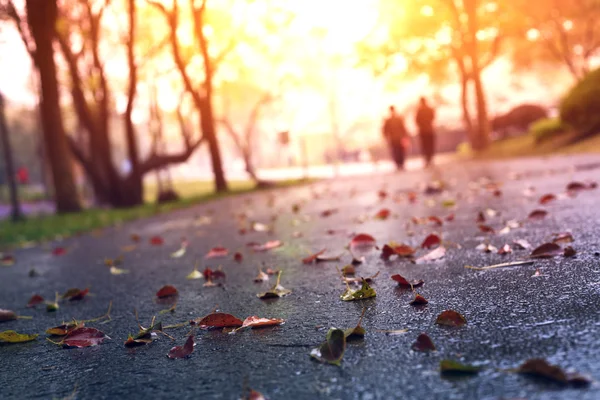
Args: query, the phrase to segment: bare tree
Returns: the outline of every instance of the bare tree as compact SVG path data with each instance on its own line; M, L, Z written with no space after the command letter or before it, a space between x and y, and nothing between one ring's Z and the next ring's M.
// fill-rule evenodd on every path
M14 163L12 155L12 149L7 125L5 115L5 103L3 94L0 92L0 144L2 145L5 161L5 168L6 176L9 188L10 201L11 205L11 221L16 222L22 220L24 216L21 209L19 199L18 190L15 177Z

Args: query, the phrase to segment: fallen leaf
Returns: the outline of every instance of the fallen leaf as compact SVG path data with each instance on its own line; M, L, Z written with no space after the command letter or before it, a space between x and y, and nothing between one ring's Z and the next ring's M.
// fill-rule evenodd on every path
M316 261L319 256L325 253L326 249L324 249L307 257L302 259L302 262L305 264L311 264Z
M543 195L539 200L539 202L542 206L543 205L547 204L557 199L557 197L553 194L545 194L547 195Z
M429 249L440 244L441 244L441 239L439 235L435 234L429 234L424 240L421 245L421 248L425 248Z
M79 324L77 322L74 322L70 323L64 323L61 325L55 327L49 328L46 331L47 334L55 336L64 336L68 334L68 333L76 328L85 326L82 324L83 323Z
M349 245L351 253L358 253L361 255L368 253L375 247L376 243L375 239L371 235L365 234L359 234L354 236Z
M154 331L162 332L163 329L161 321L155 324L153 319L151 326L147 328L140 327L140 331L134 336L128 334L128 338L124 344L125 347L135 347L139 346L146 345L153 342L156 337L156 333Z
M453 213L449 214L445 217L446 222L447 221L450 222L454 221L455 217L455 214Z
M409 304L415 306L424 305L428 304L428 300L426 299L421 295L417 293L415 293L415 297L414 298Z
M544 378L563 385L568 385L568 379L567 375L560 367L549 364L545 359L529 359L522 364L517 370L518 373L528 375Z
M137 245L133 244L129 245L126 245L121 247L121 251L124 252L130 252L134 251L137 247Z
M416 250L409 246L404 244L385 244L382 249L381 258L387 261L392 257L390 256L396 255L399 257L412 257L416 251Z
M222 257L226 257L228 254L228 249L227 249L223 247L214 247L206 254L204 258L207 259L217 258Z
M340 329L331 328L328 332L326 337L326 341L322 343L320 347L314 349L310 352L310 356L321 362L340 366L344 354L346 343L345 333Z
M164 243L164 239L162 237L158 236L154 236L150 238L150 244L154 246L158 246L163 244Z
M422 263L439 260L445 256L446 250L444 247L441 246L427 254L421 257L416 260L417 263Z
M234 255L234 260L239 263L241 263L243 261L243 257L241 253L240 252L236 252Z
M187 241L184 241L179 249L171 254L171 258L180 258L184 256L186 252L187 248Z
M512 248L507 244L506 244L498 250L498 254L503 255L509 254L512 253Z
M482 271L485 270L507 267L514 267L516 266L531 265L535 263L532 261L513 261L515 262L510 262L497 264L489 266L481 267L477 267L466 265L465 268Z
M161 299L178 295L178 291L177 290L174 286L170 285L166 285L157 291L156 296Z
M36 294L32 296L27 304L28 309L29 308L34 307L39 304L44 302L45 300L43 297L37 294Z
M69 301L73 301L82 300L89 292L89 288L87 288L83 290L81 290L77 288L73 288L66 291L62 296L63 299L68 299Z
M104 339L109 338L102 332L95 328L85 327L79 327L67 332L67 334L60 343L61 344L66 347L75 347L80 348L93 346L98 345L102 343Z
M477 216L476 221L479 224L481 224L485 222L486 221L485 214L481 211L479 211Z
M278 240L273 240L275 241L269 241L264 244L257 246L253 246L254 251L261 252L266 251L282 246L282 242Z
M250 316L245 319L239 329L248 328L256 328L282 325L286 320L274 318L261 318L257 316Z
M517 249L530 249L531 247L530 243L527 241L523 239L518 239L520 240L513 240L513 243Z
M204 330L219 328L233 327L237 328L242 326L243 322L241 320L230 314L214 312L201 318L190 321L190 325L195 325Z
M361 325L361 323L366 312L366 307L363 307L363 309L356 326L353 328L349 328L345 330L344 329L344 334L347 341L352 340L363 339L366 333L366 331Z
M545 218L547 216L548 212L544 210L538 209L537 209L533 211L528 215L528 219L533 220L541 220Z
M247 397L246 397L242 400L266 400L266 397L261 393L252 389L250 389Z
M555 234L554 233L552 242L558 244L567 243L571 243L575 240L570 232L564 232L562 233Z
M269 226L268 225L257 222L253 222L252 225L252 230L255 232L266 232L270 230Z
M194 349L195 343L193 334L190 334L187 339L183 346L176 346L172 347L167 355L168 358L174 359L183 358L190 356Z
M396 280L394 281L398 282L398 286L405 288L413 288L422 286L425 282L422 280L418 280L409 281L402 276L398 274L396 274L391 276L391 279Z
M479 224L478 227L481 232L486 233L494 233L495 231L493 228L487 225L481 224Z
M6 331L0 332L0 342L13 343L20 343L32 341L36 339L40 335L36 334L20 334L13 330L8 330Z
M137 243L138 242L141 240L140 236L136 234L131 234L130 237L131 240Z
M342 276L342 280L347 283L362 283L364 279L367 283L371 283L380 273L380 271L378 271L378 272L371 276L367 277L345 278L347 277Z
M356 270L354 266L350 264L345 266L341 269L341 271L344 276L353 275L356 273Z
M597 184L593 182L589 182L587 183L574 181L574 182L569 183L565 189L569 192L578 192L584 190L589 190L597 188Z
M57 247L52 250L52 255L57 256L61 256L66 254L67 253L67 249L63 247Z
M282 272L283 271L279 271L278 274L276 283L269 291L257 294L257 298L258 297L262 299L275 298L283 297L292 293L292 291L287 289L280 285L280 280Z
M269 275L262 271L262 269L259 269L259 273L258 273L257 277L254 278L254 282L258 283L262 282L266 282L269 281Z
M336 209L328 209L326 210L325 210L320 213L321 217L328 217L339 211Z
M460 363L456 361L445 359L445 360L440 361L440 370L442 374L453 375L475 375L481 371L481 367L467 365Z
M435 323L442 326L459 327L465 325L467 321L464 316L457 312L453 310L446 310L437 316Z
M387 335L393 336L398 335L406 334L408 331L408 329L397 329L395 330L378 330L376 331L380 333L384 333Z
M129 273L129 271L125 269L118 268L114 266L111 266L109 270L109 272L113 275L120 275Z
M494 246L488 243L480 243L475 249L486 253L493 253L498 252L498 249Z
M443 223L442 219L436 216L430 216L426 219L428 219L428 223L429 222L436 226L442 226L443 224Z
M385 220L390 216L391 212L389 209L385 208L383 209L382 209L376 214L375 214L374 218L380 220Z
M551 258L562 254L563 251L560 245L553 243L546 243L541 245L532 251L530 257L535 258Z
M343 301L347 301L360 300L368 298L375 297L376 293L374 289L370 287L366 280L362 278L362 285L360 289L354 290L347 286L346 290L340 297Z
M569 246L568 246L564 249L563 256L566 257L573 257L576 255L576 251L573 247Z
M15 264L15 260L14 256L7 254L1 254L0 252L0 265L8 267L9 266L11 266Z
M452 199L446 199L442 201L441 205L446 208L450 208L455 206L456 204L456 200Z
M203 277L203 274L196 269L198 268L194 268L193 271L186 276L186 279L190 280L194 280L199 279Z
M417 338L415 342L412 344L411 348L416 351L426 352L427 351L435 351L436 349L434 344L429 336L425 333L421 333Z
M321 254L317 256L316 260L317 264L319 262L325 262L338 261L341 259L342 255L343 254Z

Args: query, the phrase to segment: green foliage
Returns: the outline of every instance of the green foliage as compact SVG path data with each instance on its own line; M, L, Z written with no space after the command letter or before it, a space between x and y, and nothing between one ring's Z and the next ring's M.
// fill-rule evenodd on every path
M581 134L588 134L600 132L600 113L597 112L600 110L600 68L589 73L574 86L562 101L560 108L560 116L562 121Z
M533 135L535 142L539 143L549 139L568 130L566 128L560 119L561 118L547 118L536 121L532 124L529 130L531 135Z

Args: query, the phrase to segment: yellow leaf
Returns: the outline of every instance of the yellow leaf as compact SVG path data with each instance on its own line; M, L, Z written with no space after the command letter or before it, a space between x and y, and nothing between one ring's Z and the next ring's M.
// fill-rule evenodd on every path
M134 251L137 247L137 245L133 244L130 245L122 246L121 249L122 252L129 252Z
M186 251L186 247L181 247L180 249L172 253L171 256L173 258L181 258L184 254L185 256Z
M117 275L126 274L130 272L127 270L118 268L114 266L113 265L110 269L110 273L113 275Z
M8 330L6 331L0 332L0 341L10 343L19 343L33 341L40 335L36 334L20 334L13 330Z
M194 269L186 278L186 279L191 280L199 279L203 277L203 274L201 273L196 269Z

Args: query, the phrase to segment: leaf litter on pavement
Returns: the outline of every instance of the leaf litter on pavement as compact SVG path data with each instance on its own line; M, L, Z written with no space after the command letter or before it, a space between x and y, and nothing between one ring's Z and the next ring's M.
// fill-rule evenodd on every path
M348 235L348 231L334 227L327 233L351 238L346 248L350 252L352 262L341 269L340 274L347 289L338 297L346 302L376 297L375 289L370 285L379 272L369 276L376 261L369 255L376 249L381 251L380 256L389 268L396 264L387 261L404 259L420 265L445 259L448 249L462 249L461 244L441 239L445 223L458 220L461 204L466 198L458 193L455 198L448 197L449 185L440 181L425 187L422 195L415 192L397 193L381 190L378 196L381 206L355 222L366 223L374 218L380 224L399 224L400 216L388 203L423 204L429 207L439 206L452 209L452 213L411 218L406 225L406 243L390 241L378 249L376 240L371 234L363 233ZM502 255L510 260L511 255L516 254L522 259L477 267L468 265L464 268L482 271L533 264L536 258L573 257L578 253L573 247L560 247L574 241L571 232L563 232L552 235L551 240L532 249L528 260L521 250L530 250L532 246L525 239L513 239L512 246L505 242L493 243L502 247L496 248L492 243L493 239L538 224L533 222L548 219L549 212L543 209L535 209L528 214L529 224L515 219L507 220L502 210L495 210L488 207L470 219L479 232L487 235L480 248L487 256ZM242 320L231 314L215 311L206 315L177 325L165 326L153 318L147 329L139 325L138 334L129 334L123 345L127 347L143 346L153 342L159 332L174 340L163 329L192 326L192 332L185 337L182 345L173 347L166 355L170 358L188 358L194 350L196 330L221 330L232 333L247 329L274 327L284 324L287 319L261 317L253 314ZM328 331L324 342L310 353L312 358L325 363L339 365L345 353L347 341L365 338L366 330L362 324L366 311L364 307L355 327L344 330L332 328ZM97 328L86 326L84 321L74 321L46 329L48 334L61 338L56 344L77 348L95 346L108 339L106 334ZM589 379L581 375L567 372L540 359L527 360L514 372L541 377L566 385L583 386L589 383ZM566 186L566 194L546 194L536 200L539 205L552 207L554 201L563 201L580 193L598 187L594 183L573 181ZM278 217L275 212L269 223L250 222L249 213L244 212L245 216L240 221L244 235L275 235ZM263 273L264 264L254 282L268 282L270 274L277 273L277 281L271 289L256 296L261 299L284 297L292 292L280 284L282 271L273 271L270 267ZM419 306L427 304L428 300L414 289L423 285L423 280L409 280L397 273L392 273L390 278L397 283L396 287L412 290L413 297L409 304ZM215 286L214 280L225 279L225 272L220 265L217 269L206 267L202 273L195 264L193 271L184 277L189 280L205 279L204 287ZM303 264L313 264L321 261L344 262L342 247L330 253L316 242L311 245L323 249L302 259ZM444 359L439 363L442 374L476 374L481 368L448 359ZM89 288L72 288L52 302L46 300L47 310L59 312L59 298L66 301L88 300ZM466 317L450 308L438 315L433 324L449 327L461 327L467 324ZM273 238L259 240L258 238L249 243L250 257L281 247L283 242ZM7 330L0 333L0 342L17 343L35 340L38 335ZM411 347L415 352L434 351L436 347L427 333L421 333ZM165 285L155 293L158 300L178 297L179 291L172 285ZM218 246L209 250L203 257L207 260L229 257L229 249ZM503 197L500 182L476 183L492 196ZM190 248L188 239L182 239L180 247L169 254L174 262L185 256ZM310 221L310 217L300 215L301 207L297 202L289 212L294 215L294 227ZM339 213L331 221L337 221L346 215L337 208L327 208L319 214L323 219ZM0 310L0 322L10 322L21 317L11 310ZM118 268L123 256L107 265L114 276L129 272ZM391 335L405 335L410 329L373 330ZM166 242L162 236L156 235L148 239L151 246L161 246ZM231 258L239 264L238 268L246 267L245 257L238 251ZM140 236L132 235L133 245L122 252L130 252L142 245ZM71 252L60 246L52 250L52 255L69 257ZM28 308L45 302L43 297L36 294L27 303ZM2 255L2 266L14 265L15 257ZM293 240L308 236L309 232L293 232ZM316 200L333 193L326 191L314 194ZM110 305L107 315L89 321L110 320ZM271 208L277 202L274 196L267 201ZM421 234L422 242L416 242L410 238ZM436 298L436 292L426 293L427 298ZM293 247L292 241L286 242L285 250ZM358 283L361 287L351 287L349 283ZM314 279L323 279L317 271ZM413 268L435 268L421 265ZM400 297L405 291L396 291ZM167 311L175 311L175 305ZM444 197L435 199L442 193ZM357 274L357 278L347 278ZM280 256L286 253L277 251Z

